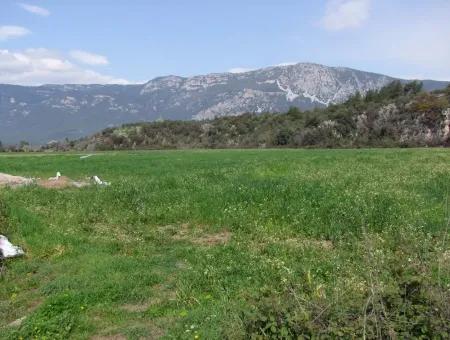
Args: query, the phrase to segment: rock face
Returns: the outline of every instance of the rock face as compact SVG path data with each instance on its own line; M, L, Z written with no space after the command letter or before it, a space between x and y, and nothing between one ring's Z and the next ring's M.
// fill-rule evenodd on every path
M76 138L87 135L107 127L130 122L149 121L161 119L210 119L218 116L237 115L247 112L277 112L286 111L291 105L306 109L342 102L357 91L364 93L371 89L378 89L395 79L387 76L344 68L305 63L295 65L271 67L239 74L221 73L190 77L169 76L156 78L142 85L46 85L35 87L0 85L0 140L4 143L16 143L21 140L40 143L67 138ZM445 87L448 83L443 82L425 81L425 88L433 89Z

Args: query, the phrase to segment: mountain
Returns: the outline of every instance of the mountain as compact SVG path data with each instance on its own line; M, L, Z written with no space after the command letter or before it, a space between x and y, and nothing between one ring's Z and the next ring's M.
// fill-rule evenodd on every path
M34 143L45 143L50 140L73 139L90 134L103 128L133 122L161 120L193 120L211 119L215 117L238 115L247 112L282 112L293 106L306 109L340 103L358 91L364 93L372 89L378 89L395 79L384 75L337 67L329 67L316 64L300 63L295 65L271 67L243 73L221 73L189 77L168 76L156 78L142 85L46 85L34 87L11 85L0 85L0 140L4 143L16 143L22 139ZM449 82L425 81L425 89L435 89L444 88Z
M403 83L395 81L376 91L370 91L365 96L353 95L343 103L306 111L292 107L285 113L272 114L268 113L218 117L205 121L192 120L186 121L162 121L127 124L114 128L107 128L91 136L82 138L76 141L53 143L42 148L56 150L89 150L170 149L203 148L223 148L328 147L403 147L450 146L450 84L446 89L429 92L422 91L419 82Z

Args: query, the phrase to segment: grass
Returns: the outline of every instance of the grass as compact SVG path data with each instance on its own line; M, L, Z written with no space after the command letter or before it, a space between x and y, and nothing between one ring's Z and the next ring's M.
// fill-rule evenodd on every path
M450 246L447 202L450 179L450 153L444 149L418 149L414 150L267 150L128 152L101 153L81 160L77 154L46 154L0 155L1 172L43 178L53 176L58 171L76 180L95 175L113 183L110 187L89 187L78 189L50 190L34 186L16 189L0 188L0 232L26 249L26 257L9 261L0 282L0 338L9 339L160 338L194 339L293 338L303 336L387 338L392 337L448 337L450 320Z

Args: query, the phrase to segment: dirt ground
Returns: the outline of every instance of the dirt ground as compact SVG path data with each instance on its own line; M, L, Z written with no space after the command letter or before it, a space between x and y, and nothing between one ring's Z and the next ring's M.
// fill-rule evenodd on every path
M33 181L32 179L19 176L15 176L7 174L1 173L0 174L0 186L18 186L31 184Z
M9 175L9 174L0 173L0 186L18 187L20 186L29 185L34 183L41 187L51 189L62 189L72 187L82 187L90 185L90 182L78 181L74 181L68 177L62 176L57 179L39 179L35 180L31 178L25 178L25 177Z
M62 189L70 187L81 187L89 185L89 183L85 182L76 182L65 176L61 176L56 180L37 180L37 185L41 187L52 189Z

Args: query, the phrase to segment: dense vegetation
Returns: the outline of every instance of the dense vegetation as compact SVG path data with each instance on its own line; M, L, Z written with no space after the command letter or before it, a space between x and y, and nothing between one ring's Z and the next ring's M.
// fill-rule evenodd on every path
M303 112L294 107L284 114L246 114L239 116L218 118L210 121L165 121L148 123L128 124L118 128L109 128L91 137L82 140L49 145L48 148L61 150L74 149L83 150L144 149L205 148L250 148L281 147L382 147L399 146L403 147L424 146L439 146L448 144L450 117L450 86L445 90L430 93L422 91L421 83L413 82L406 84L396 81L377 91L370 91L364 96L356 94L343 104L333 105L326 108Z
M380 150L224 150L121 152L98 153L82 160L78 154L0 154L0 167L4 172L35 177L52 177L57 170L76 180L95 174L113 183L108 187L86 187L79 189L52 190L34 186L15 189L0 188L0 232L25 249L26 257L8 261L0 279L0 339L131 339L164 337L175 339L242 339L353 338L444 339L450 335L450 251L448 200L450 154L444 149L384 149Z

